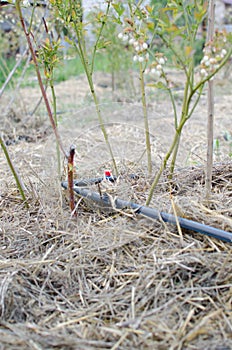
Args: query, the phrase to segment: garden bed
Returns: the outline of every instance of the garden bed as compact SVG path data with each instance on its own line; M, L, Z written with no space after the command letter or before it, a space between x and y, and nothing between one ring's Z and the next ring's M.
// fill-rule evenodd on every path
M174 226L160 221L137 217L129 210L107 214L90 207L82 200L78 202L78 217L72 219L57 175L54 140L42 105L33 117L29 115L39 97L38 89L23 88L11 109L11 114L5 114L4 108L12 96L5 94L1 121L6 139L15 140L9 144L9 151L30 192L29 209L24 208L2 152L0 159L0 184L1 254L0 297L1 316L0 327L2 349L201 349L228 350L232 348L232 253L231 244L189 231L179 230ZM231 133L231 110L230 81L216 80L215 136L219 141L215 150L215 164L213 172L213 188L210 206L205 200L204 171L206 144L206 95L204 95L192 118L186 126L171 188L165 173L153 196L151 207L171 213L176 210L178 215L232 232L232 196L230 143L224 133ZM110 76L98 73L96 86L101 97L101 106L120 172L124 176L131 173L139 174L139 179L133 182L123 181L118 194L143 205L152 179L147 176L142 111L139 99L120 87L113 95L110 86ZM112 166L95 115L84 79L80 77L60 84L56 86L61 135L67 148L74 142L77 147L77 178L102 176L104 170ZM162 92L158 93L148 89L149 116L152 137L153 171L158 168L173 131L172 107L168 105Z

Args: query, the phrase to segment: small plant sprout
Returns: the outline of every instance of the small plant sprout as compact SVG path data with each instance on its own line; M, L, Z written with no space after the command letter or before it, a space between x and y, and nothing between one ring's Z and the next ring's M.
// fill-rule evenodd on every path
M220 151L221 147L220 144L220 140L217 138L216 138L213 143L213 147L214 153L218 160L220 160L221 150Z

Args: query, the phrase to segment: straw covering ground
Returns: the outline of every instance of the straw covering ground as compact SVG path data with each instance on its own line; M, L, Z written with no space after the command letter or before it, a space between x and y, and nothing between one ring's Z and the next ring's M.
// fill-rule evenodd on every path
M54 139L42 105L34 116L29 116L40 95L36 88L24 88L7 110L12 94L5 94L1 108L2 112L1 125L12 157L29 191L29 210L23 205L2 152L0 154L0 235L1 239L0 254L0 349L52 349L123 349L189 349L232 350L232 245L203 235L178 229L174 226L137 216L130 210L109 214L100 212L77 197L79 217L72 219L58 178ZM230 83L219 80L216 84L216 136L220 146L215 151L212 200L209 206L205 201L204 178L204 165L206 148L206 94L185 130L172 188L165 173L156 191L150 206L232 232L232 169L228 136L231 132L231 108ZM96 76L97 90L101 97L102 109L121 175L116 195L143 205L152 179L147 176L142 111L137 95L130 96L128 91L119 89L112 97L108 76ZM75 143L77 147L76 161L78 178L102 176L104 169L108 169L111 165L84 79L80 77L60 84L56 87L60 120L60 130L66 146ZM154 174L160 163L163 155L170 142L173 131L172 111L163 93L148 90ZM132 181L127 175L132 173L139 176Z

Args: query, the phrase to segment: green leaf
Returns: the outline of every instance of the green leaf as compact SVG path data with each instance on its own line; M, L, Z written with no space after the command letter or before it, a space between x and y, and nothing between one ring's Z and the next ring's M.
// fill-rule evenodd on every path
M147 28L152 31L153 31L155 27L155 23L153 22L147 22Z
M148 87L152 87L160 89L167 90L167 86L162 82L160 81L156 83L151 83L147 84Z
M65 36L64 39L68 44L73 45L73 40L72 40L67 36Z
M114 9L117 13L120 17L124 12L125 10L122 4L120 3L113 3L112 5Z
M147 5L145 7L149 14L151 14L153 10L153 8L151 6Z
M100 40L98 43L97 48L98 50L101 49L105 48L113 43L109 40L107 41Z

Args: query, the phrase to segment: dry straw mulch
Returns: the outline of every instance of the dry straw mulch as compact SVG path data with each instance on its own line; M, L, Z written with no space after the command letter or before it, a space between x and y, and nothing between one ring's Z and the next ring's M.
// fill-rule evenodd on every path
M150 220L144 217L137 217L130 211L105 214L87 206L83 199L78 203L78 219L71 218L68 207L64 199L60 184L56 179L56 166L52 152L55 152L54 139L50 140L46 124L37 119L38 125L33 126L32 140L18 139L18 135L31 135L30 118L24 123L16 120L14 115L5 120L4 131L9 137L11 154L29 190L29 210L23 206L3 156L0 153L0 315L0 350L7 350L68 350L110 349L114 350L149 349L232 350L232 245L197 233L181 230L162 222ZM215 165L213 176L213 191L210 205L205 203L204 184L204 170L199 167L189 167L176 171L171 188L165 174L154 195L151 206L167 212L173 212L173 207L178 215L232 232L232 206L231 163ZM146 178L143 166L137 163L144 151L143 129L137 127L137 119L131 125L113 124L110 131L115 140L114 145L124 179L119 194L143 205L151 179ZM85 132L77 129L77 120L72 117L73 129L63 124L62 137L67 132L68 142L71 132L77 137L79 176L86 171L89 176L99 176L108 164L101 161L107 158L99 127ZM201 119L197 128L189 128L190 136L182 141L193 148L193 136L201 143L200 135L204 126ZM154 132L158 132L160 139L169 143L166 119L162 119L157 130L158 120L154 120ZM157 166L162 158L163 150L155 136L151 142ZM126 175L132 172L141 176L133 183L127 181ZM166 113L166 101L156 105ZM130 110L124 111L129 119L135 115ZM23 90L23 96L28 104L31 100ZM71 86L69 91L76 91L76 86ZM199 146L197 157L202 154ZM112 114L114 119L118 118L118 114ZM228 126L232 122L227 118ZM162 136L163 130L168 136Z
M0 323L1 349L186 349L201 349L228 350L232 348L232 245L193 232L178 232L176 228L163 223L136 217L130 212L106 215L87 207L84 202L79 203L77 220L71 218L67 207L56 194L60 192L59 185L48 183L37 187L32 184L34 192L30 200L30 210L24 208L12 184L1 195L1 274L0 295L1 319ZM231 163L214 169L214 189L212 207L208 207L201 201L204 178L202 169L194 168L177 172L174 178L174 189L171 194L165 176L154 197L153 204L171 211L172 203L189 217L232 231L231 180ZM139 199L142 180L146 184L148 180L140 178L140 185L132 189Z

